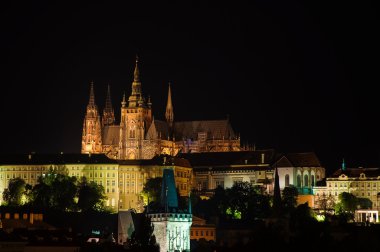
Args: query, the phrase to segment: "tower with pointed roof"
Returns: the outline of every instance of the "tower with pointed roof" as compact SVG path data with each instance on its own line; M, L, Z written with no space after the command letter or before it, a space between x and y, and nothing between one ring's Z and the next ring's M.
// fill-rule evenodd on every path
M95 102L94 86L94 82L91 82L89 102L87 106L86 113L83 125L82 141L82 145L81 152L84 153L102 153L102 148L101 127L100 116L98 110L98 108Z
M178 208L177 193L175 185L174 174L173 169L169 168L165 168L163 171L163 176L161 192L161 211L150 213L149 211L147 214L154 226L154 233L156 240L160 247L160 251L190 251L190 228L192 224L192 216L190 206L188 211L181 210Z
M104 111L103 109L102 125L103 127L107 125L114 125L115 123L115 119L114 110L112 106L111 97L110 86L108 83L107 92L106 101Z
M134 78L132 84L132 90L128 100L128 105L126 102L124 96L121 111L120 133L119 152L119 159L143 159L144 155L143 150L146 131L150 125L152 121L151 102L146 102L143 96L141 84L138 58L136 55L136 60L134 72Z
M172 104L171 91L171 86L169 82L168 95L166 108L165 117L167 122L170 128L174 127L173 126L174 116L173 106Z

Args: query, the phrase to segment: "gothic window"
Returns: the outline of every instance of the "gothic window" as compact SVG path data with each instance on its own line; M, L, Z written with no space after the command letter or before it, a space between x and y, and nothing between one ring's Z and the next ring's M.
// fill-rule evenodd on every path
M311 175L311 186L314 187L315 185L315 180L314 175Z
M297 175L297 187L301 187L301 175Z
M309 184L308 181L309 183L308 178L309 178L308 175L304 175L304 185L305 187L309 186Z
M285 186L288 187L289 185L289 176L287 173L285 176Z

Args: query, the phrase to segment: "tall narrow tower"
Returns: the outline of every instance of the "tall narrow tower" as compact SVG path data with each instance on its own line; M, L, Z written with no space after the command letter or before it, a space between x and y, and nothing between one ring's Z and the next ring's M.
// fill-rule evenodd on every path
M114 110L112 106L110 89L110 85L108 85L107 92L105 107L103 111L102 124L102 126L110 125L114 125L115 121Z
M132 84L132 90L128 100L128 106L125 100L122 101L120 130L119 157L121 159L143 159L144 157L143 147L146 131L152 120L151 105L150 100L147 105L142 94L138 57L136 55L136 62L134 72L134 78Z
M98 108L95 102L94 87L93 81L91 83L90 94L89 102L87 106L86 113L84 120L83 127L82 144L81 153L102 153L102 148L101 129L100 116L98 112Z
M170 128L172 129L173 125L174 118L174 114L172 102L171 93L171 86L169 81L168 95L166 108L165 117Z
M175 186L174 174L173 170L169 168L165 168L163 171L163 175L161 193L161 211L149 213L149 211L147 214L154 226L154 230L153 232L156 237L156 240L160 247L160 251L190 251L190 228L192 224L192 218L191 209L186 213L179 211L178 207L177 192Z

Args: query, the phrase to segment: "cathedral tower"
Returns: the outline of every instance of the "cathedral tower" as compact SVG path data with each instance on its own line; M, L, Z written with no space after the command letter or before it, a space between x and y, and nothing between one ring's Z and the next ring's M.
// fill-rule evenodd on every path
M134 79L132 83L132 90L128 100L128 106L124 96L122 101L120 131L119 158L122 159L143 159L143 142L145 139L145 134L152 121L151 103L149 98L148 104L145 100L142 93L138 62L138 57L136 57L136 63L134 73Z
M107 91L107 95L106 100L105 107L103 111L102 124L103 127L107 125L114 125L115 123L114 108L113 110L111 99L110 89L110 85L108 85Z
M101 127L100 116L98 112L98 108L95 102L94 87L93 81L91 83L90 94L89 102L87 106L86 113L84 120L83 126L82 143L81 153L101 153L102 151Z

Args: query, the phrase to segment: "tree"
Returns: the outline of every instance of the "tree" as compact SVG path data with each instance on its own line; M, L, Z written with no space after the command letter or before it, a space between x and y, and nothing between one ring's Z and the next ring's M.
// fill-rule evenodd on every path
M26 193L26 185L25 181L21 178L14 178L9 181L9 186L3 192L3 198L5 202L9 205L14 206L18 206L24 203L23 200L25 201Z
M367 198L357 198L357 202L360 209L371 209L373 204L371 200Z
M144 214L142 214L136 229L135 230L132 234L130 238L128 238L127 243L131 251L146 252L144 251L159 252L160 249L158 244L157 244L155 235L153 234L154 228L153 224L151 222L149 217L148 217Z
M158 177L154 178L149 178L146 182L141 193L141 195L146 203L151 202L157 202L160 200L160 196L162 183L162 177Z
M355 219L354 218L354 214L358 204L358 200L356 196L350 193L344 192L338 195L339 202L335 205L335 213L339 215L340 216L342 221L344 222Z
M282 200L284 208L287 211L291 211L295 209L297 205L298 190L297 189L295 186L291 185L292 186L285 187L282 192Z
M74 210L76 205L74 199L77 194L76 177L70 177L66 175L50 172L40 177L38 181L39 183L34 186L31 193L31 202L35 207L44 208L50 208L63 211L70 210Z
M104 199L105 201L106 197L104 194L104 189L102 185L99 185L92 181L88 182L86 178L82 177L81 181L78 186L79 187L78 192L78 208L83 211L85 212L91 210L99 211L104 209Z

